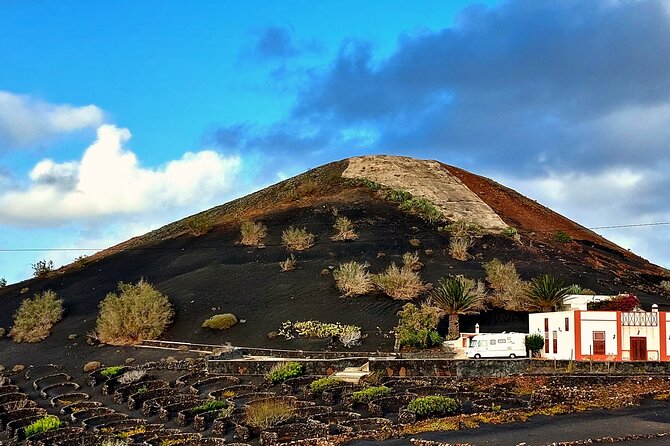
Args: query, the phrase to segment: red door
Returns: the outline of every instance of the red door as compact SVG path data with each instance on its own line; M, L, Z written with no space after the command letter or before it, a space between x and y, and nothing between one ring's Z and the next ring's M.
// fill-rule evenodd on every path
M647 341L646 337L630 337L630 359L634 361L645 361L648 359L647 354Z

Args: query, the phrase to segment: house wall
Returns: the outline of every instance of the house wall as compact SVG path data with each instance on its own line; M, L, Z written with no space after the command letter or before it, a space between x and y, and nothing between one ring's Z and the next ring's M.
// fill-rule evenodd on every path
M626 326L622 326L622 360L630 360L630 337L645 337L647 344L647 360L656 361L660 359L660 326L650 327Z
M545 318L547 318L549 323L549 353L546 353L544 349L541 352L541 357L551 359L566 359L564 360L576 359L575 344L575 311L560 311L562 312L540 313L529 314L529 333L545 336ZM553 347L554 335L557 340L557 350L554 354ZM568 318L568 330L565 329L565 319Z
M580 313L581 327L581 359L614 360L619 359L621 337L619 333L618 311L588 311ZM595 355L593 351L593 331L605 331L605 355Z

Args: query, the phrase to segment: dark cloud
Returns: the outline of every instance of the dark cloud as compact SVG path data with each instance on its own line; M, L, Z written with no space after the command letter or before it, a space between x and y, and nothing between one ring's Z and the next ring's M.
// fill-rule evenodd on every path
M291 30L283 27L274 26L263 28L260 32L254 47L255 54L264 58L285 58L297 55L298 51L293 40Z

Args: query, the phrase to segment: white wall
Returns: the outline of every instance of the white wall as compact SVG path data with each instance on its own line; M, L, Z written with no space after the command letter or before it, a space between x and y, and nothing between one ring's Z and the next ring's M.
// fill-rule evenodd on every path
M539 334L545 337L544 326L545 317L549 319L549 353L545 353L544 349L540 350L542 358L557 359L575 359L575 351L574 353L575 340L574 331L575 327L573 311L560 311L562 312L536 313L529 314L529 330L530 334ZM554 354L553 351L553 341L554 331L556 335L558 351ZM565 331L565 320L567 317L569 321L569 329Z
M593 354L593 331L605 331L605 354L608 356L617 356L618 352L617 329L617 311L590 311L581 313L581 353L583 357L587 357Z

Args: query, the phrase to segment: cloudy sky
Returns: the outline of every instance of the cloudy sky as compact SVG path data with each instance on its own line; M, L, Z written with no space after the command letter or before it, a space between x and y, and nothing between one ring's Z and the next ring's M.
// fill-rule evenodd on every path
M318 2L312 1L79 1L55 2L7 0L0 3L0 276L12 282L31 276L30 263L51 258L58 265L324 163L357 154L384 153L437 159L493 178L589 227L670 222L670 0L520 0L475 2L463 0L408 2L379 0ZM670 267L670 224L602 230L598 232L656 263Z

